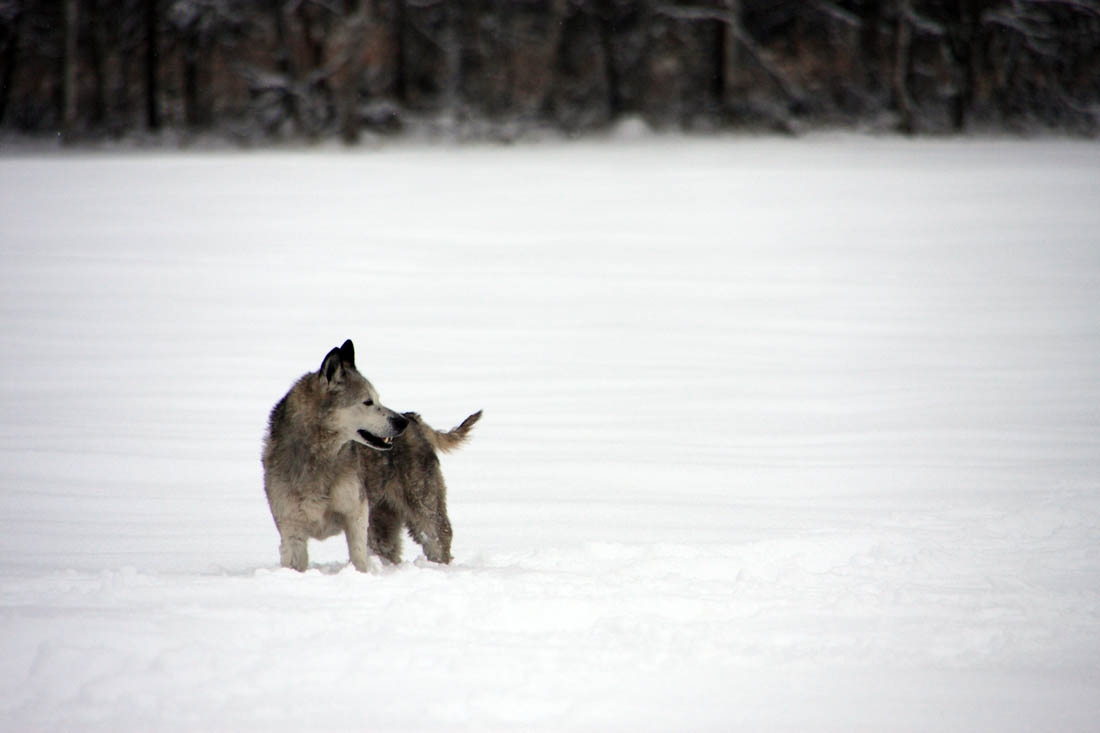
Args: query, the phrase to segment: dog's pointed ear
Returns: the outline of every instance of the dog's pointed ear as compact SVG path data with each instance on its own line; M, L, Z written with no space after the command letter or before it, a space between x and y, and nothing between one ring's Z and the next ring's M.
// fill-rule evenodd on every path
M355 368L355 357L354 346L351 340L347 339L339 349L341 361L346 365Z
M342 375L342 362L341 349L337 348L333 348L326 356L319 371L320 380L325 384L332 383L337 377Z

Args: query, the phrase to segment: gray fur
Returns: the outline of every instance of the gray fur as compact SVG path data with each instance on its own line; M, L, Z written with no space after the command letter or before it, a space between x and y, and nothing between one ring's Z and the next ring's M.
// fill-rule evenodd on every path
M449 432L436 432L415 413L403 413L409 422L407 429L390 452L380 453L359 452L361 474L368 488L369 504L369 548L388 562L400 563L402 526L407 528L409 535L422 547L426 557L431 561L445 564L451 561L452 528L446 511L446 489L436 452L452 450L465 441L471 428L481 417L480 411L465 419L461 425Z
M303 572L308 566L308 539L324 539L343 532L347 539L350 560L356 569L366 572L368 547L389 562L400 562L400 530L405 526L432 562L449 563L452 530L446 511L446 491L435 450L450 450L462 443L482 413L474 413L452 432L436 432L414 413L399 414L380 404L376 390L355 368L354 348L350 340L327 355L318 371L303 375L271 412L263 449L264 487L280 539L280 564Z

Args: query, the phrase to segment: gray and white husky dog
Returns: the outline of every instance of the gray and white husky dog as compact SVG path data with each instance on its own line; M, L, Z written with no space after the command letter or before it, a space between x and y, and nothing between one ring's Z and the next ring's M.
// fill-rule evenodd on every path
M431 562L450 563L452 528L446 512L446 490L435 451L448 451L462 444L482 412L473 413L451 432L437 432L414 413L400 413L381 405L377 391L356 369L353 343L349 340L326 355L319 370L303 375L271 412L263 449L264 487L281 542L280 564L303 572L308 566L308 539L325 539L341 532L345 533L351 562L357 570L367 571L368 548L389 562L400 562L401 530L405 527Z

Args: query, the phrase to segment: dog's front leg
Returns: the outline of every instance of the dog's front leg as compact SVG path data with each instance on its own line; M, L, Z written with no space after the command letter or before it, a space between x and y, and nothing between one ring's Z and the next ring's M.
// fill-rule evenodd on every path
M345 517L345 531L348 547L350 561L357 571L368 572L367 531L367 518L364 513L359 515Z
M308 537L285 534L281 536L280 551L281 566L304 572L308 567Z

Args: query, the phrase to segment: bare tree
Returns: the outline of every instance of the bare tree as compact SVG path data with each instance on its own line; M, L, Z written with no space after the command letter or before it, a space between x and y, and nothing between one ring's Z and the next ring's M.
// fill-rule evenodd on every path
M7 0L0 3L0 125L4 122L17 61L24 13L22 3L17 0Z
M78 89L77 85L79 64L78 53L79 21L79 7L78 0L64 0L64 54L62 84L62 141L68 145L75 141L77 118L77 103Z
M345 144L357 144L360 138L360 119L359 114L360 86L366 66L366 57L364 45L369 21L369 0L349 0L349 14L338 30L335 39L336 53L330 62L332 80L336 90L340 135Z
M292 120L296 130L301 131L303 127L297 96L293 90L297 87L300 74L296 57L292 49L289 30L286 5L283 0L269 0L269 7L274 23L276 39L275 58L276 78L266 77L267 84L260 83L258 75L252 75L252 88L254 96L263 96L267 91L278 97L278 106L283 113L283 117ZM265 121L265 127L269 134L281 124L281 116Z
M945 35L949 50L958 70L957 90L952 101L951 119L954 130L961 132L965 129L975 103L979 72L978 67L983 28L980 19L985 3L974 0L968 2L958 2L954 4Z
M446 16L441 44L443 49L444 60L443 83L443 108L452 125L457 124L465 113L462 107L463 65L463 50L461 32L462 16L460 4L451 0L441 0L444 4Z
M160 108L159 70L160 58L159 42L160 26L160 10L158 0L144 0L144 30L145 34L144 63L145 126L151 131L159 131L162 123Z
M916 132L916 122L912 100L909 89L909 78L911 69L912 23L914 18L911 0L898 0L895 39L895 54L892 78L893 99L899 116L898 129L907 134Z

